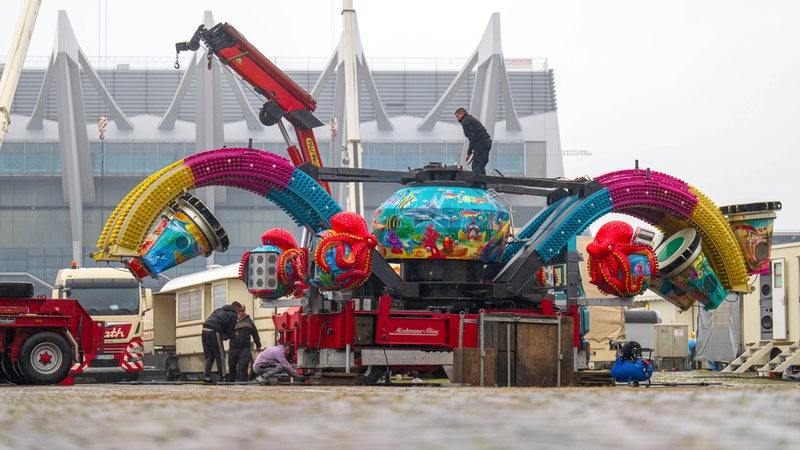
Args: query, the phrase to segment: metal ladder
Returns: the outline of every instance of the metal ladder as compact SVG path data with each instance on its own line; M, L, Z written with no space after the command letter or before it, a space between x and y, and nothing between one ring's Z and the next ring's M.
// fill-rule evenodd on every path
M800 341L795 342L783 349L781 353L758 369L758 375L762 377L782 377L783 372L793 365L800 364Z
M762 340L746 349L737 359L733 361L720 371L720 373L727 373L742 374L754 367L762 367L770 361L770 355L774 345L774 341L770 340Z

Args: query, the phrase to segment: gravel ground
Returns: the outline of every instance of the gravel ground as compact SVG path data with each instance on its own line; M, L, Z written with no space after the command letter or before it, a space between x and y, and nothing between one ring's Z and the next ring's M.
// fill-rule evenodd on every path
M645 448L650 449L787 448L800 439L800 415L793 410L800 404L800 382L763 379L721 378L708 371L655 373L650 387L492 388L400 385L373 387L221 385L179 384L86 384L44 387L0 385L0 449L200 449L211 448L330 449L413 448L436 449L572 448L591 449Z

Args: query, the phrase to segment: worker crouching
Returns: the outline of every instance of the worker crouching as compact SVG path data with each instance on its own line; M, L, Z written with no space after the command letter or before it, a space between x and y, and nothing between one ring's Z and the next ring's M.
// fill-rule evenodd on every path
M254 372L260 376L256 379L263 385L268 385L272 384L268 379L284 370L287 374L296 380L304 382L308 379L305 376L298 374L294 367L288 362L288 358L291 354L293 350L293 346L291 342L284 342L283 344L268 348L263 351L257 356L252 368Z

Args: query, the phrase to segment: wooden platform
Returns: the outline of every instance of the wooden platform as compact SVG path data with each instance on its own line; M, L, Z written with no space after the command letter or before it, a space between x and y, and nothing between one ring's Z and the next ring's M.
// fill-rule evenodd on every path
M322 385L339 386L344 385L351 386L355 385L356 379L356 373L319 372L310 378L311 384L316 385Z
M572 385L574 366L573 331L572 317L552 318L522 318L511 316L507 317L496 317L486 323L483 362L483 380L480 373L481 355L479 348L454 348L454 383L462 383L474 386L524 387L555 387Z
M573 372L572 382L572 386L585 387L596 387L615 386L615 382L612 377L610 371L591 371L584 370Z

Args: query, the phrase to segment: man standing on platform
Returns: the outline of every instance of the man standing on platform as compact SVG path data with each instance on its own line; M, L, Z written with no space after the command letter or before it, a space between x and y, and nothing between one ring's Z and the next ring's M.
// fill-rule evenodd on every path
M488 163L489 155L492 145L492 140L485 127L478 119L467 113L466 109L462 107L456 110L455 116L462 126L465 136L469 141L466 161L472 163L472 170L475 174L482 175L486 175L485 167Z

